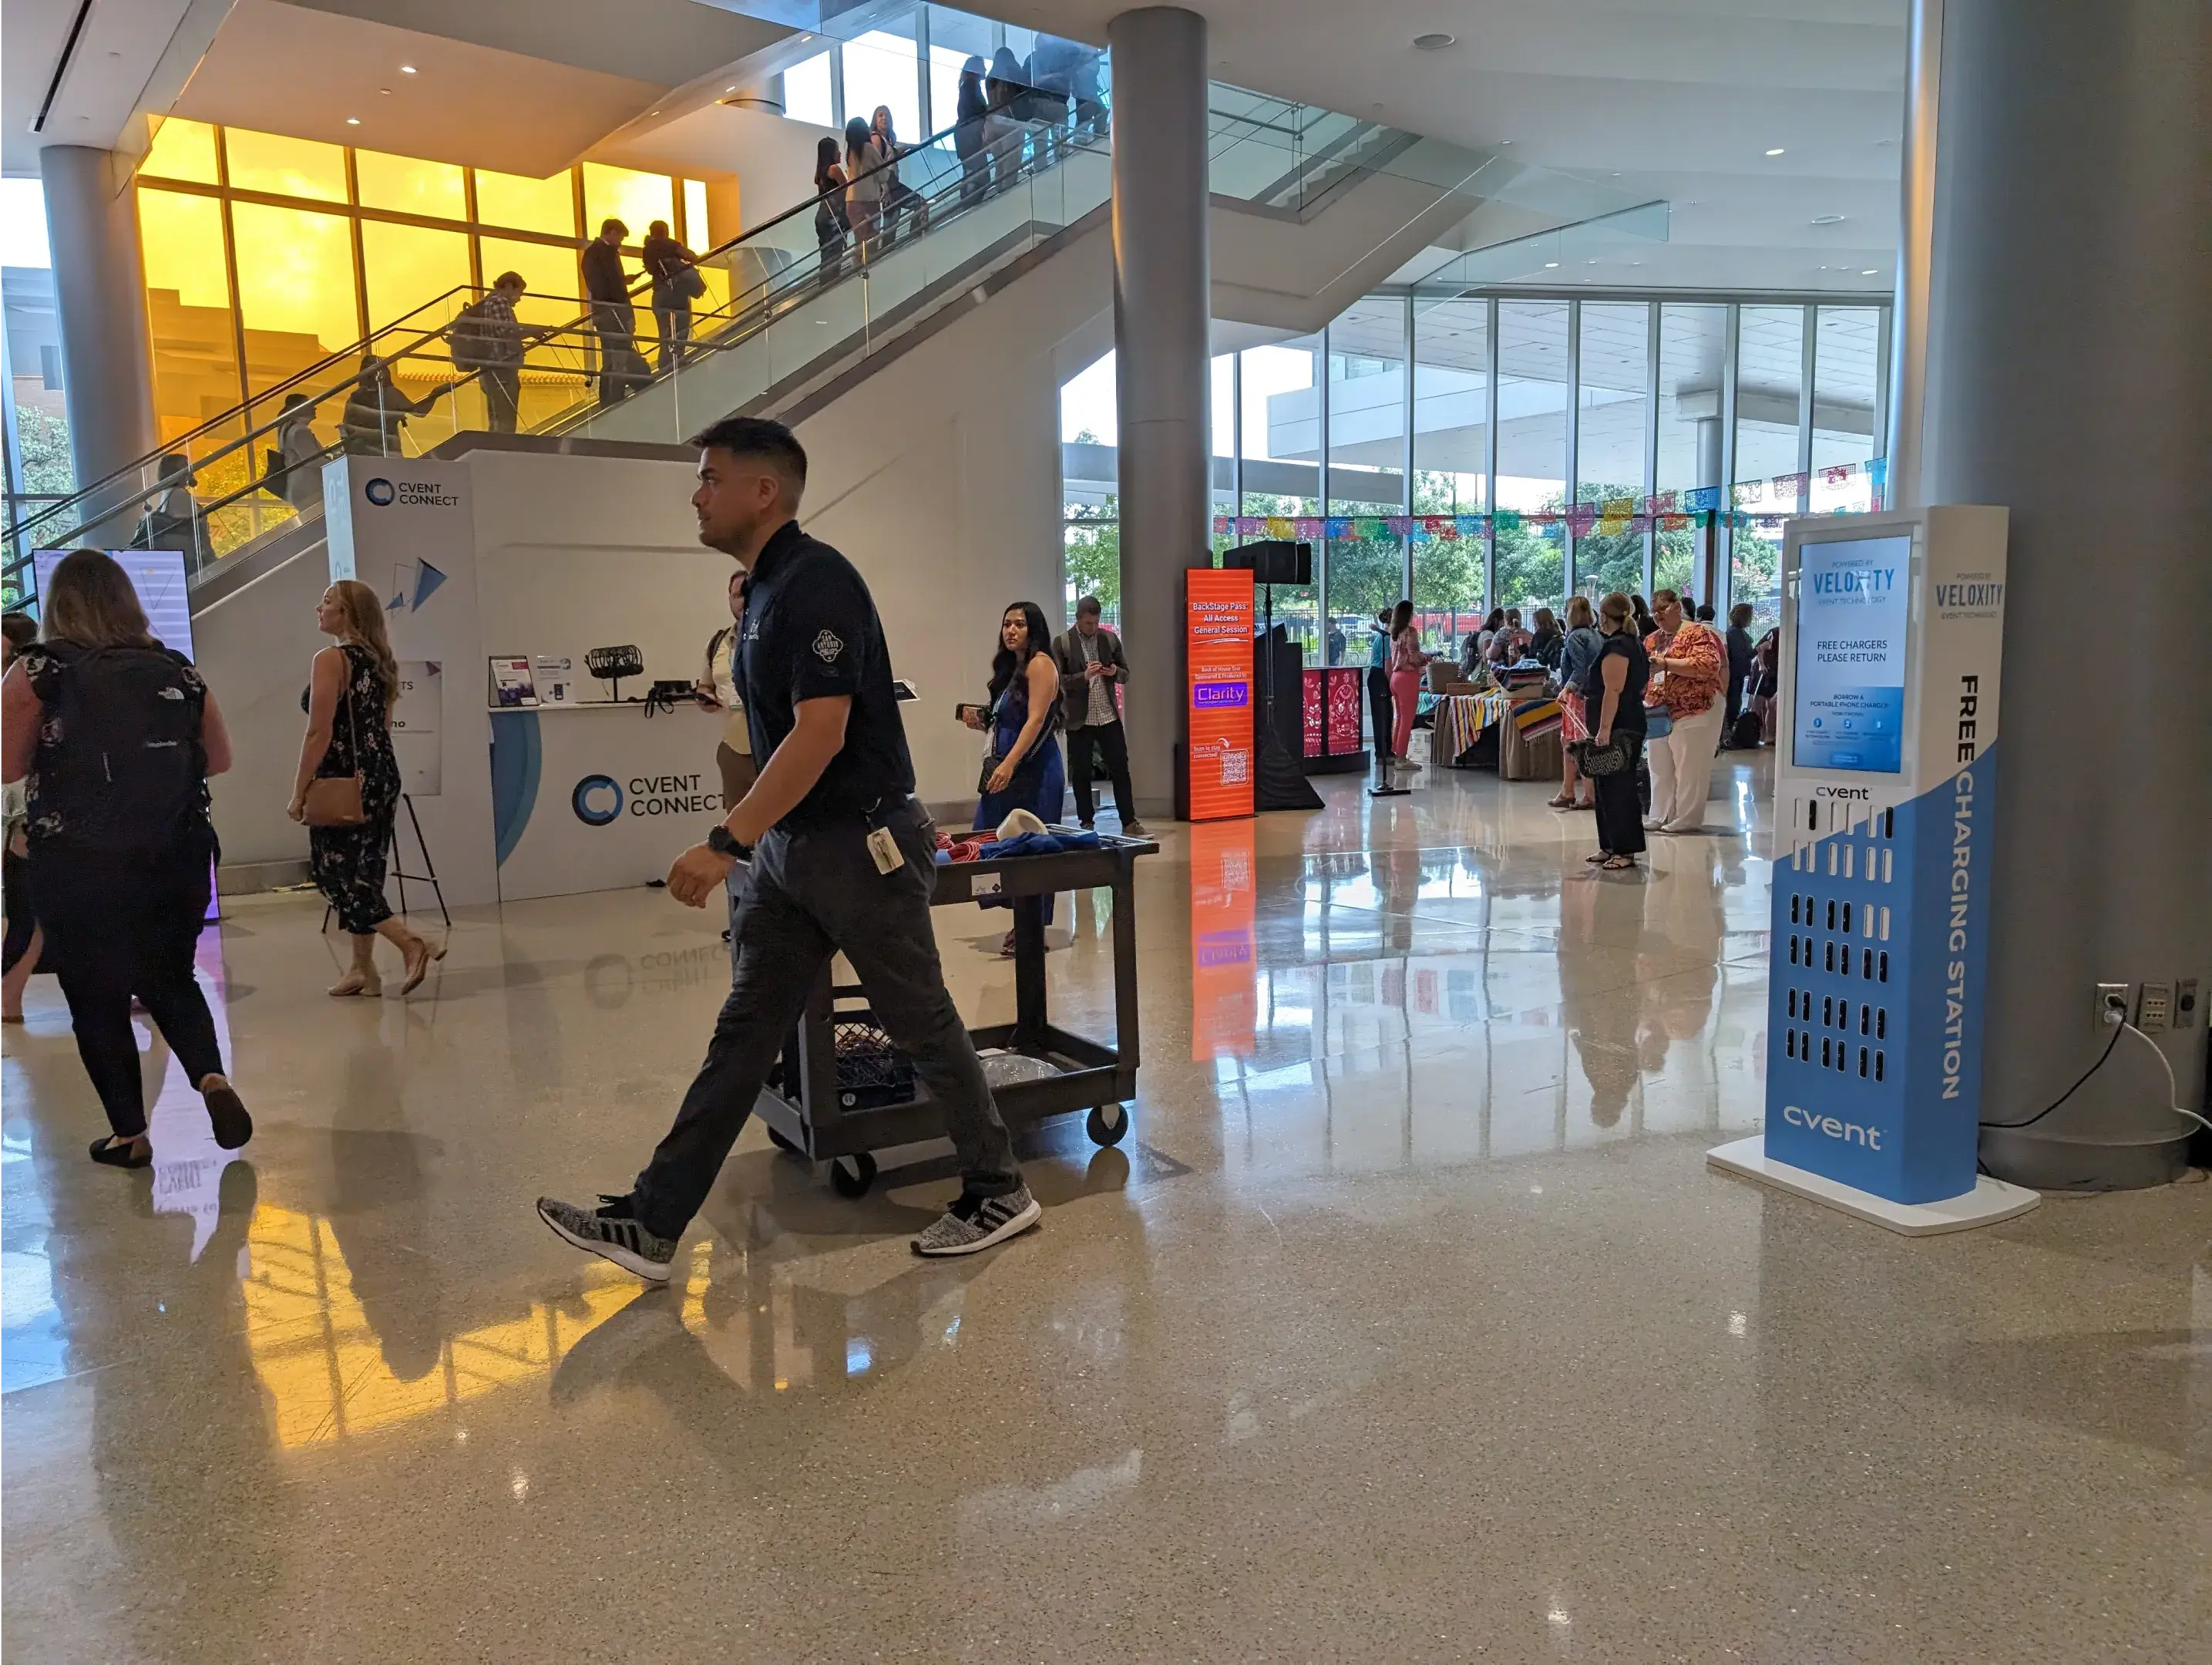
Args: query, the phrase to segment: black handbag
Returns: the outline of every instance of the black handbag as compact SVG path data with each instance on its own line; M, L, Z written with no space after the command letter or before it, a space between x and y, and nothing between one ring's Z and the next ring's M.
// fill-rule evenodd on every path
M1583 774L1595 778L1613 775L1628 769L1632 753L1629 741L1621 736L1617 736L1601 746L1593 738L1571 743L1571 748L1576 755L1578 768Z

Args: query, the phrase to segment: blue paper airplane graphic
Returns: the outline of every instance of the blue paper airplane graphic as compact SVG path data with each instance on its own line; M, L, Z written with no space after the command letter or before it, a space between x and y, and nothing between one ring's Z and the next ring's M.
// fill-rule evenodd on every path
M417 580L411 603L412 609L419 611L427 599L447 580L447 574L426 561L419 562Z

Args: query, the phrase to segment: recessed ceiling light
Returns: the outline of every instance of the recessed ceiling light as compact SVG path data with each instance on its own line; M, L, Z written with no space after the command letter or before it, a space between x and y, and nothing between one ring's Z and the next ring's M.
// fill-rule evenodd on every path
M1865 276L1875 276L1879 275L1879 269L1863 269L1859 275Z
M1445 49L1455 45L1455 36L1449 33L1433 32L1415 36L1413 43L1417 51L1433 52Z
M726 88L726 93L733 93L738 90L736 86L732 85Z
M1496 141L1499 146L1511 146L1515 142L1509 138L1504 138Z
M1779 156L1785 154L1784 149L1780 147L1768 149L1765 153L1767 157Z
M417 73L416 68L410 64L404 64L400 66L400 72L406 75L413 75Z
M1555 269L1559 266L1559 263L1556 261L1553 261L1545 263L1545 269Z
M653 110L648 113L655 118L662 112L658 110Z
M346 125L356 126L362 125L359 118L346 118Z
M1815 227L1829 226L1844 222L1846 216L1840 214L1828 214L1814 217L1811 222Z
M388 96L392 94L392 89L388 88L379 88L380 95Z

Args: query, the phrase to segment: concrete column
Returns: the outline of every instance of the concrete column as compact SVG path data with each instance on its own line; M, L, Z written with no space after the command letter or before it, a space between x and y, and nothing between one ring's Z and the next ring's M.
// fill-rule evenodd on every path
M2203 979L2212 969L2212 732L2204 721L2212 689L2203 645L2212 579L2197 525L2204 461L2212 455L2212 252L2199 211L2212 185L2212 64L2201 8L2159 0L1947 0L1940 50L1942 140L1936 167L1923 481L1925 501L2005 504L2011 512L1983 1110L1984 1121L2021 1121L2048 1108L2099 1058L2107 1036L2092 1022L2093 984ZM2108 1061L2059 1109L2021 1132L1984 1132L1983 1161L2000 1176L2035 1187L2114 1188L2159 1182L2179 1173L2187 1128L2165 1109L2166 1077L2142 1042L2123 1034ZM2158 1036L2187 1108L2204 1101L2205 983L2190 1024ZM2115 643L2059 674L2052 653L2087 627Z
M40 151L75 469L82 489L152 451L157 441L151 386L150 354L137 236L125 162L107 151L79 146L49 146Z
M1182 659L1182 574L1208 559L1210 441L1206 421L1210 307L1206 23L1198 14L1164 6L1122 13L1108 25L1114 88L1112 179L1122 624L1135 674L1125 711L1133 785L1144 813L1164 812L1172 796L1172 749L1181 738Z

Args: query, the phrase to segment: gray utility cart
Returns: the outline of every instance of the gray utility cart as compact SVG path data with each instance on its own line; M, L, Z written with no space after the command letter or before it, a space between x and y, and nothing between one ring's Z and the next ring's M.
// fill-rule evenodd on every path
M1126 1134L1139 1058L1133 879L1134 859L1159 848L1152 840L1101 835L1100 848L939 865L932 906L963 905L995 895L1011 898L1015 940L1016 1021L969 1030L979 1051L996 1049L1049 1066L1051 1073L994 1084L993 1098L1012 1128L1062 1114L1087 1110L1086 1133L1098 1145L1116 1145ZM874 1152L944 1137L942 1114L875 1021L860 987L835 984L826 964L774 1075L754 1108L774 1143L787 1152L830 1164L832 1185L842 1195L866 1194L878 1174ZM1048 894L1102 887L1111 890L1115 1031L1111 1046L1060 1029L1048 1021L1042 902Z

